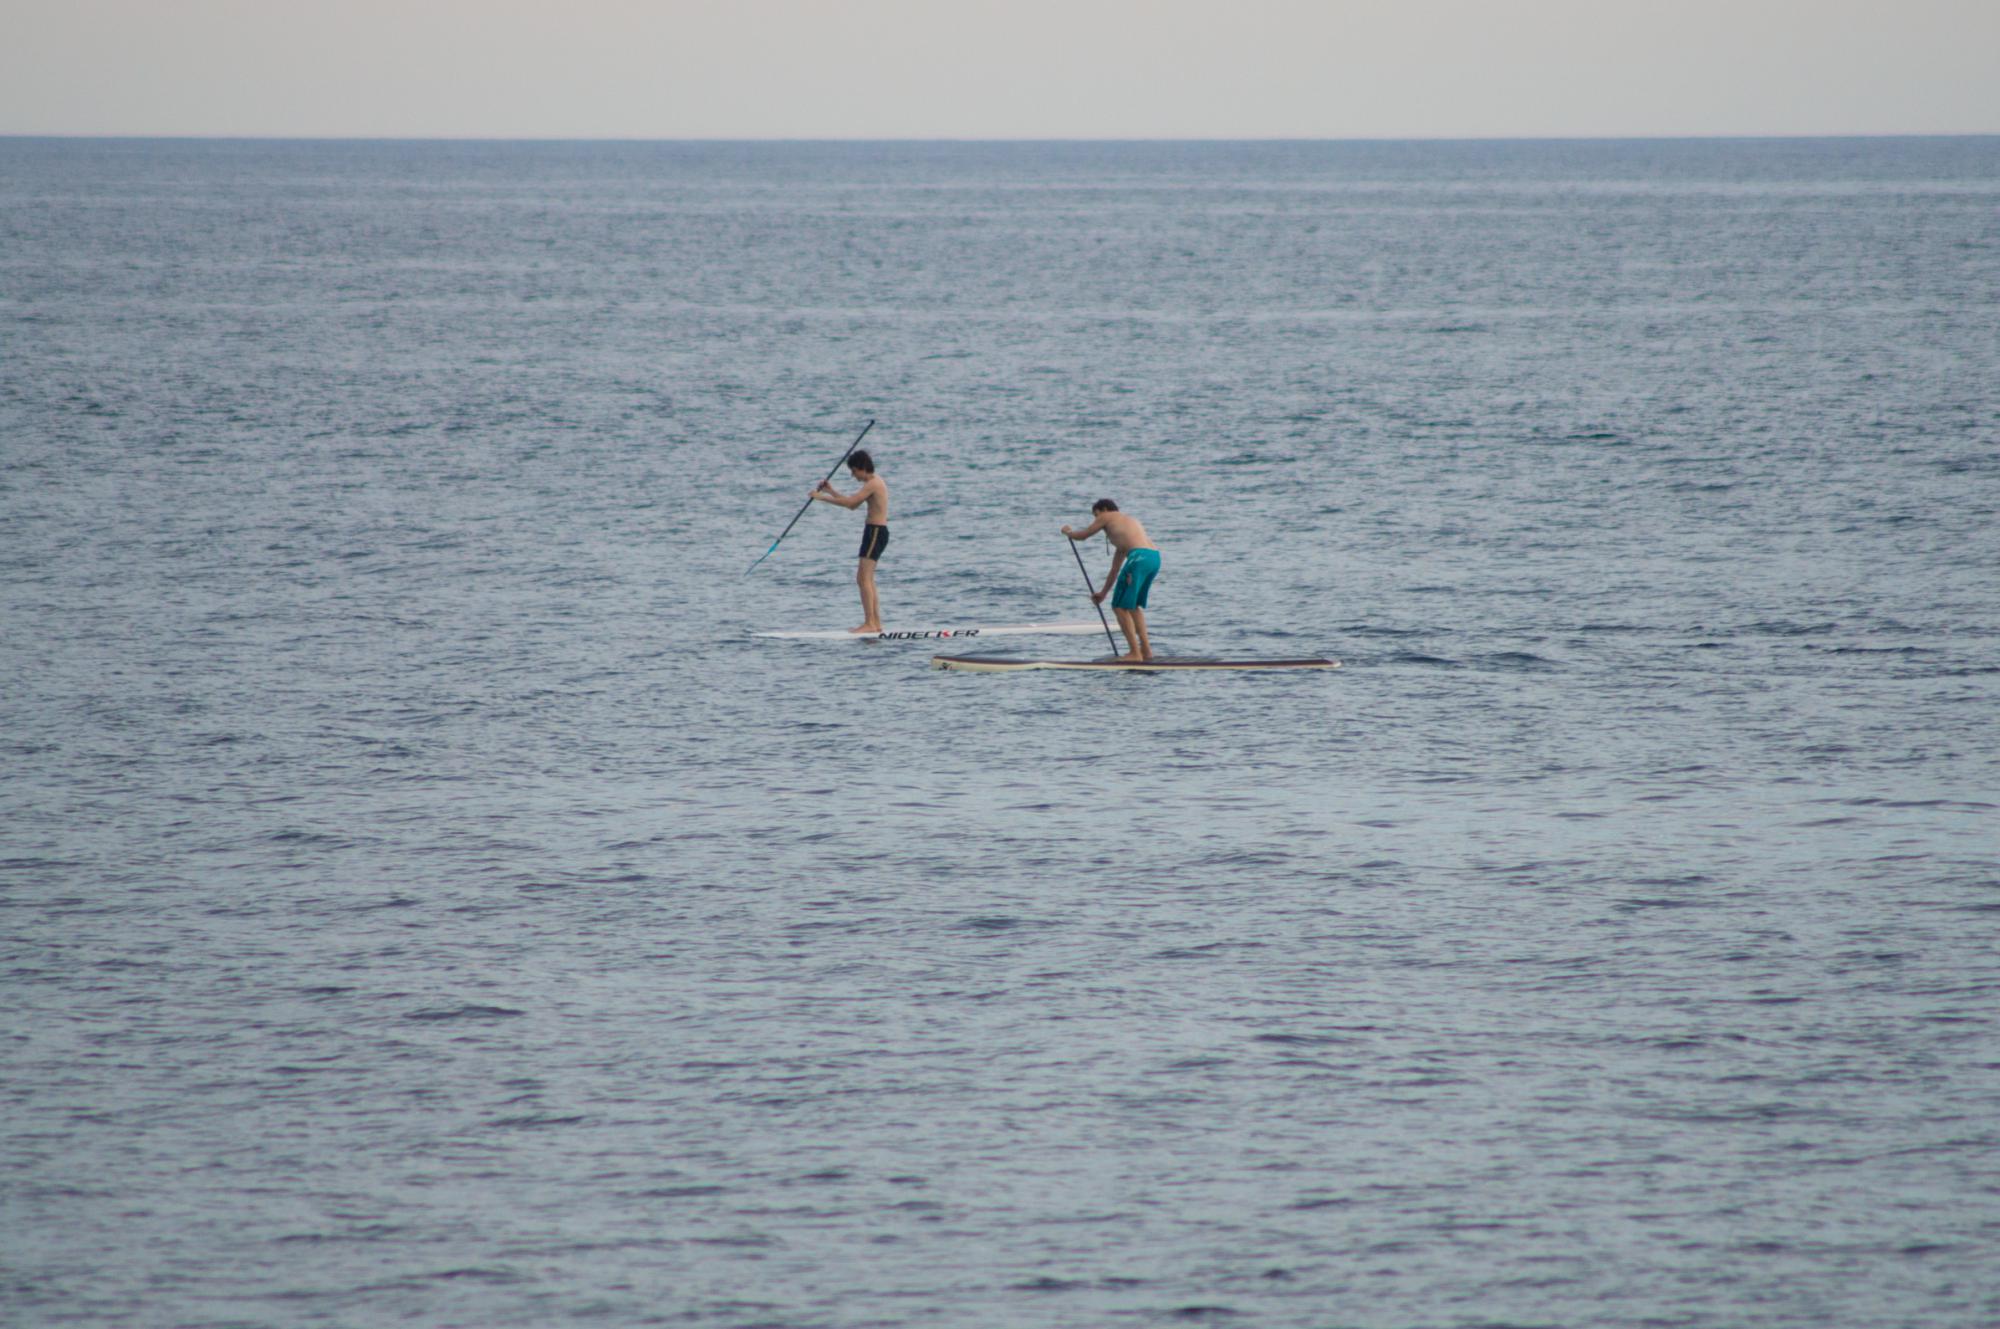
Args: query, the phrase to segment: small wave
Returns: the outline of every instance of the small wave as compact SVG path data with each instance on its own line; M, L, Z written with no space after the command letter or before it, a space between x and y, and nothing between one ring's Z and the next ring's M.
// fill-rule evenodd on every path
M726 1193L727 1188L721 1185L705 1184L693 1184L684 1186L654 1188L628 1193L635 1198L660 1199L673 1199L698 1198L722 1194Z
M1035 920L1011 916L972 916L958 921L952 925L955 930L959 930L984 933L993 933L1007 931L1022 927L1035 925Z
M347 843L341 837L294 828L271 833L263 838L270 842L283 844L334 845Z
M688 1238L692 1244L699 1245L738 1248L762 1248L776 1245L775 1239L767 1236L755 1234L747 1234L733 1236Z
M274 1238L276 1244L319 1244L339 1242L357 1242L377 1240L399 1236L407 1230L403 1225L383 1223L370 1223L336 1233L292 1233Z
M1562 667L1559 662L1528 652L1506 651L1477 657L1481 663L1497 668L1520 669L1552 669Z
M1787 620L1759 620L1743 626L1737 630L1745 634L1784 636L1818 635L1833 632L1838 626L1831 622L1804 623Z
M487 1124L495 1128L534 1128L580 1124L587 1119L582 1115L568 1115L527 1114L516 1116L497 1118Z
M517 1009L494 1006L472 1004L450 1009L440 1008L427 1009L406 1013L403 1019L428 1021L469 1020L491 1020L522 1016L527 1012Z
M1558 436L1540 436L1529 441L1554 446L1569 444L1593 444L1617 446L1628 445L1632 440L1617 432L1600 430L1575 432Z
M1292 862L1295 856L1285 851L1252 851L1207 855L1195 861L1193 866L1201 868L1220 868L1269 867L1281 866ZM1206 801L1213 803L1241 803L1241 799L1215 799Z

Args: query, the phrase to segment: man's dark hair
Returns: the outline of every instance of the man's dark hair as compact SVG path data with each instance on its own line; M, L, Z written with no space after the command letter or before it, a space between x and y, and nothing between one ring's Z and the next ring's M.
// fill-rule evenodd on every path
M857 449L851 453L848 462L851 469L865 471L872 474L875 469L871 456L867 451Z
M1116 502L1108 498L1103 498L1094 503L1091 509L1093 515L1107 511L1114 512L1119 510Z

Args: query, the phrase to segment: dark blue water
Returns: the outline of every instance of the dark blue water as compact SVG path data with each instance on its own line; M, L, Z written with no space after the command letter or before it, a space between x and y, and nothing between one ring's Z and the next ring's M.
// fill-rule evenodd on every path
M605 145L0 141L0 1320L26 1324L924 1326L1978 1325L2000 1316L2000 139L1603 144ZM1167 652L1338 656L1339 674L1168 678L935 673L926 646L754 641L752 630L851 625L857 516L817 506L754 576L743 573L866 419L896 506L881 595L891 627L1088 616L1060 525L1115 496L1166 550L1151 622ZM1087 638L1014 645L1087 655Z

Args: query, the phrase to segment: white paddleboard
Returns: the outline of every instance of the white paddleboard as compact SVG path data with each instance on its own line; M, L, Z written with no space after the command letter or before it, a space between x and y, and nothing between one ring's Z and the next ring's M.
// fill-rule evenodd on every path
M1073 670L1115 672L1148 672L1331 670L1340 668L1340 662L1322 658L1258 659L1158 658L1146 661L1128 661L1112 658L1081 660L1038 659L997 655L973 655L969 656L932 656L931 664L938 669L978 672L1008 672L1030 670Z
M990 627L966 627L913 630L890 630L879 633L854 633L838 630L756 632L755 637L771 639L818 640L903 641L968 638L1013 635L1073 635L1104 632L1101 623L1043 623Z

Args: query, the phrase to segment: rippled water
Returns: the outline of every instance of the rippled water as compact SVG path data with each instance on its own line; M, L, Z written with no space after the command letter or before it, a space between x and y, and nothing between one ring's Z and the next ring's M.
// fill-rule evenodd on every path
M1975 1325L2000 1319L2000 952L2000 386L2000 139L1622 144L579 146L0 141L0 1121L0 1318L21 1324L1077 1326L1211 1319L1258 1325ZM817 506L755 575L743 573L866 418L896 505L881 594L892 627L1088 616L1060 526L1105 493L1142 516L1167 553L1151 616L1164 650L1339 656L1336 675L1156 677L937 674L927 646L753 641L751 630L850 625L857 517ZM1087 655L1088 638L1005 643Z

